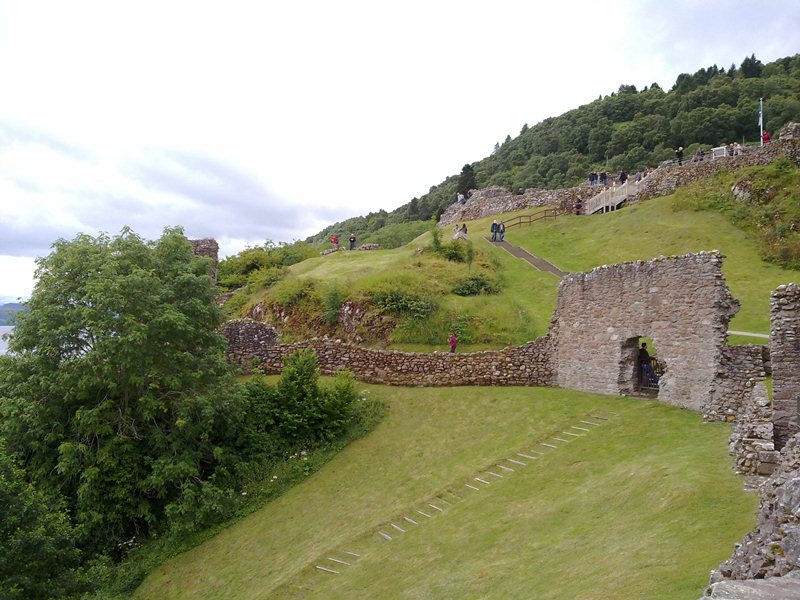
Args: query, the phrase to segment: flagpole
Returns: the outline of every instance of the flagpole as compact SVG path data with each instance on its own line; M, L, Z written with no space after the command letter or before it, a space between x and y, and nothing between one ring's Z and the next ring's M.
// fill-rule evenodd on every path
M760 136L760 144L763 148L764 143L763 136L763 98L760 98L759 114Z

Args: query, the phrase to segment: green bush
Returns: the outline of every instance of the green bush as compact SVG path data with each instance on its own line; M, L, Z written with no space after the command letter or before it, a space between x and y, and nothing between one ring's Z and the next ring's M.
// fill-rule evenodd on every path
M458 241L452 241L442 245L439 254L446 259L453 262L457 262L461 263L466 262L467 258L466 245Z
M482 294L498 294L501 288L499 284L489 279L484 274L473 274L459 281L452 291L456 294L462 296L470 296Z
M326 288L322 294L322 304L323 308L322 317L323 321L329 325L334 325L338 322L339 312L345 296L344 291L337 286Z
M261 268L251 272L247 277L247 284L255 289L259 289L268 288L285 277L288 272L287 268L283 266L274 266Z
M407 291L395 289L373 292L370 298L372 304L382 311L399 315L406 315L418 319L424 318L433 313L437 307L436 302L431 298L427 298Z
M282 437L296 444L300 444L332 439L342 431L351 417L353 404L357 398L353 376L346 372L337 374L333 386L323 389L319 386L316 354L310 350L302 350L295 353L287 358L281 377L275 389L275 424Z

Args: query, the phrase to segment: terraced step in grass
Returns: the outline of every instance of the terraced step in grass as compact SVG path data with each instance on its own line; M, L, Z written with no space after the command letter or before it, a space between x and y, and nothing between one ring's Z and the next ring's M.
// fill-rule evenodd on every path
M277 500L220 533L217 537L157 568L135 594L141 598L698 598L710 571L730 554L733 545L753 525L756 497L742 491L742 479L732 473L726 452L729 425L701 423L699 416L650 401L608 397L549 388L486 388L408 389L365 386L390 404L389 414L373 433L349 446L321 470Z

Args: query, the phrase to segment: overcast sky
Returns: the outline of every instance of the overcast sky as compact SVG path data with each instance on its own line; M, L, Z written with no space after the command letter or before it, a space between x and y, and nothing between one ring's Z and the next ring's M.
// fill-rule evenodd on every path
M482 159L509 134L615 91L622 84L672 86L677 75L714 64L727 67L754 53L763 63L800 52L799 0L702 2L698 0L579 2L409 0L395 3L347 0L160 1L0 0L0 300L30 295L35 257L48 254L52 241L82 233L118 233L126 224L146 238L156 239L165 226L182 225L189 237L215 237L224 256L264 242L300 240L339 220L381 209L393 210L470 163Z

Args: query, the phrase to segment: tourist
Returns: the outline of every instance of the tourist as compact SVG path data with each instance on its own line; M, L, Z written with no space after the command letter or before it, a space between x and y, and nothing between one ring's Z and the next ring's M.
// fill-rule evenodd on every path
M683 151L683 147L681 146L675 151L675 155L679 166L683 165L682 164L683 159L684 155Z
M354 233L351 233L349 237L349 248L351 251L355 249L355 245L357 239Z
M464 238L465 240L467 236L467 225L468 224L464 223L461 229L461 232Z
M603 171L599 173L599 181L601 185L606 186L607 186L608 181L607 177L607 173Z
M462 205L466 203L466 201L465 197L463 193L459 192L457 196L457 202Z
M332 249L337 251L339 247L338 242L338 236L334 234L334 235L331 236L330 240L332 245Z
M646 342L642 342L638 354L638 361L640 368L641 381L642 385L648 385L654 378L652 372L651 359L648 351Z
M450 353L456 353L457 339L454 333L450 331L449 335L449 339Z
M458 238L461 231L461 230L457 223L454 227L453 232L453 238L454 240Z
M491 228L491 232L492 236L490 241L495 242L497 241L498 228L498 224L496 220L492 222Z
M499 241L503 242L504 241L505 227L503 222L499 222L498 229Z
M590 172L588 178L590 187L594 187L597 183L598 178L598 174L595 172Z
M771 138L770 134L768 130L765 130L762 135L762 144L766 144L770 143L771 139Z
M625 184L628 178L628 173L624 170L623 169L620 173L619 178L620 184Z

